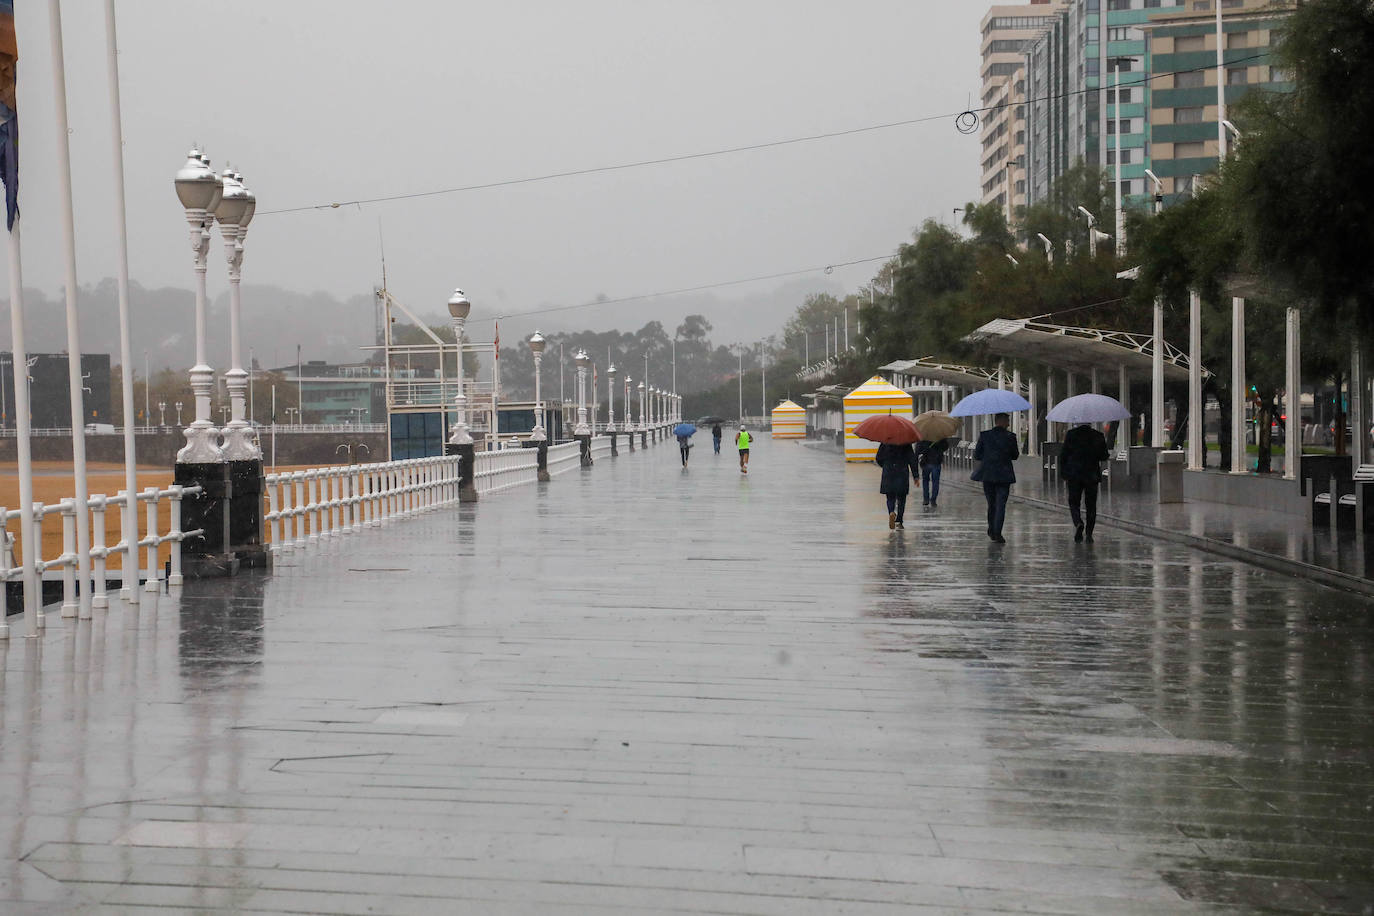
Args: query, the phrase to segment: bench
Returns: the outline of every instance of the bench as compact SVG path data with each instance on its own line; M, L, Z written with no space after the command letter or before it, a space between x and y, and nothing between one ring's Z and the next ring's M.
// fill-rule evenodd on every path
M1311 508L1311 520L1314 527L1330 527L1332 523L1332 509L1335 509L1335 526L1340 529L1374 530L1374 464L1361 464L1349 478L1324 468L1327 473L1303 479L1305 484L1310 480L1313 492Z

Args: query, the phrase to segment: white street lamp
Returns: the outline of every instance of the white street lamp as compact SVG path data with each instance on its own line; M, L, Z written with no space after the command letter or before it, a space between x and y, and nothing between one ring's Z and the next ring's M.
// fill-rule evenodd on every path
M456 416L449 443L453 445L468 445L474 443L467 425L467 399L464 392L465 382L463 367L464 325L471 309L471 303L461 289L456 289L447 304L453 325L457 352L457 374L458 390L454 400Z
M176 422L178 427L180 427L182 422L181 419L181 413L183 409L183 402L178 401L173 404L177 414L177 418Z
M614 416L614 407L615 381L618 371L612 362L607 368L608 386L608 419L605 431L609 433L615 433Z
M1036 232L1036 235L1042 244L1046 254L1047 260L1051 262L1053 261L1053 244L1044 234Z
M167 405L165 401L160 401L158 405L160 412L160 420L159 427L165 427L165 413Z
M646 409L646 393L647 391L645 382L641 381L637 386L639 397L639 405L640 431L646 431L648 427Z
M591 360L586 352L579 349L573 358L577 368L577 420L574 432L575 436L586 436L591 434L591 430L588 424L587 409L587 373Z
M210 419L211 397L214 381L213 371L208 364L206 341L206 315L207 311L206 276L211 224L223 193L222 183L208 166L208 161L198 149L192 149L185 164L177 173L175 180L176 191L186 214L196 275L195 332L195 364L190 371L191 386L195 395L195 420L183 431L188 444L177 453L178 463L217 463L223 459L216 440L218 432Z
M547 437L544 427L544 412L541 397L541 371L542 355L546 347L546 340L537 329L527 341L528 346L533 356L535 367L535 423L530 437L532 441L541 442L546 441Z
M256 206L255 196L242 184L240 173L226 168L221 176L223 190L220 203L215 212L224 242L230 282L230 368L224 377L231 403L230 421L224 432L224 458L230 462L261 459L261 452L253 441L252 428L245 418L248 375L242 364L241 341L241 266L244 254L244 240Z
M632 380L629 374L626 374L623 379L624 411L625 416L623 425L626 432L632 434L634 430L632 404L631 398Z
M1154 189L1154 200L1153 211L1156 216L1162 210L1163 204L1163 182L1153 171L1147 168L1144 171L1145 176L1153 183Z

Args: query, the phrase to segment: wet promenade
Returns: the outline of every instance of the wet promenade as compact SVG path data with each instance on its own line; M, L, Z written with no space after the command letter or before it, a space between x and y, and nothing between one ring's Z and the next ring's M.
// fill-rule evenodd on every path
M1102 527L1096 545L1074 545L1064 515L1013 504L1002 546L985 538L981 495L949 488L935 514L911 507L905 532L888 532L874 466L845 466L832 451L761 439L747 477L705 443L684 473L671 446L599 460L595 468L287 554L272 577L189 583L182 595L81 625L51 614L45 638L0 645L0 914L110 912L797 914L1374 912L1374 602L1178 544Z

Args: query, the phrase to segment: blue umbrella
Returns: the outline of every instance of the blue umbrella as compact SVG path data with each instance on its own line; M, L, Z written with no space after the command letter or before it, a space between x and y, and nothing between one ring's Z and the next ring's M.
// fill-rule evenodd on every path
M1056 405L1046 416L1047 421L1077 424L1082 423L1103 423L1131 418L1131 414L1116 398L1098 394L1083 394L1068 398Z
M949 412L952 417L977 416L1031 410L1031 404L1017 393L1008 390L993 388L976 392L960 400Z
M680 423L673 428L673 436L691 436L697 431L697 427L689 423Z

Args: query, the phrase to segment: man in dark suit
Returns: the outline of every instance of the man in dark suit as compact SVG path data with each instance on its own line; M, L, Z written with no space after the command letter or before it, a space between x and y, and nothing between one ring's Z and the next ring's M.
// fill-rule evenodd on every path
M1071 428L1066 434L1062 445L1059 459L1060 475L1066 486L1071 518L1075 528L1074 542L1093 541L1098 490L1101 479L1101 461L1111 459L1104 433L1086 424ZM1086 521L1080 514L1080 501L1085 505Z
M972 476L973 480L982 482L987 505L988 535L994 542L1005 543L1002 531L1010 488L1016 479L1012 462L1018 458L1020 453L1016 438L1008 429L1010 418L1008 413L997 413L994 418L994 428L981 433L976 444L973 457L981 463Z

